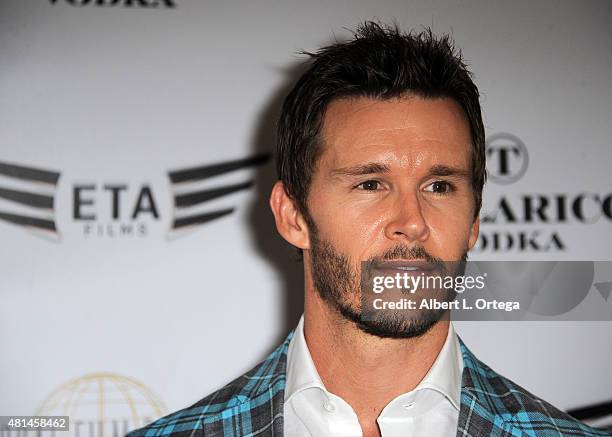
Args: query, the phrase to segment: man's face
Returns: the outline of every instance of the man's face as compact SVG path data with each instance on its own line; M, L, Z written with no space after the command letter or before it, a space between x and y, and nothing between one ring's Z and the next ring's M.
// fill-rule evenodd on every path
M310 231L310 249L305 253L318 292L324 300L367 332L384 337L410 337L424 334L444 313L407 314L366 322L360 318L360 285L361 263L365 261L376 266L388 261L424 260L431 264L465 259L467 252L475 243L478 232L478 221L474 221L474 200L471 182L471 140L469 126L460 107L451 99L427 99L412 97L382 101L365 98L335 100L328 106L323 122L321 137L323 151L314 172L307 205L312 225Z

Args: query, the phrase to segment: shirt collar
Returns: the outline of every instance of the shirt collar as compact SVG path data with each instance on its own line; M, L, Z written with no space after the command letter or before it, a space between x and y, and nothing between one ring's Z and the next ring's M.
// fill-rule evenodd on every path
M304 316L302 315L296 328L293 337L289 343L287 357L287 371L285 392L284 397L286 402L295 394L307 388L316 387L320 388L327 392L317 371L305 340L303 325L304 321Z
M441 350L429 371L413 391L424 389L433 389L443 394L458 411L460 407L461 378L463 369L463 360L458 339L452 323L449 323L449 328L447 336ZM286 384L284 398L286 403L295 394L309 388L316 387L328 393L316 369L304 337L303 322L303 314L288 347Z

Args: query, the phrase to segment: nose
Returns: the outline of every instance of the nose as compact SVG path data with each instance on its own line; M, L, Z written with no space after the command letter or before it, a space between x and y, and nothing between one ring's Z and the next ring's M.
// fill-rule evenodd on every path
M429 228L423 212L422 206L417 192L406 192L408 193L399 194L392 199L391 209L389 219L385 227L385 233L386 237L392 240L400 242L424 242L429 236Z

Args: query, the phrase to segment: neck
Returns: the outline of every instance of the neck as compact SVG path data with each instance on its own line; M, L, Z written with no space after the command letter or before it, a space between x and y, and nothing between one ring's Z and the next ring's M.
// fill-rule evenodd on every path
M381 338L363 332L351 321L345 319L322 300L314 289L307 287L305 301L304 326L304 335L315 366L327 390L343 398L356 412L362 427L371 426L384 408L392 399L415 388L428 372L443 346L448 332L449 322L442 320L436 324L426 333L418 338L398 339Z

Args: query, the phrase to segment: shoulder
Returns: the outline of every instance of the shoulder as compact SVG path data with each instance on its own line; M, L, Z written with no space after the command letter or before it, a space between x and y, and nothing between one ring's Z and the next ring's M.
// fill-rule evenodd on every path
M154 437L169 436L176 437L200 435L242 435L243 430L261 426L271 425L274 421L274 410L282 407L286 377L286 358L288 345L293 333L263 361L246 373L189 407L163 417L144 427L130 433L125 437Z
M471 426L490 431L487 435L496 435L501 431L506 432L511 435L554 436L611 436L603 430L590 427L550 404L509 379L499 374L475 357L460 339L461 348L464 364L464 370L462 378L460 427L468 432Z

